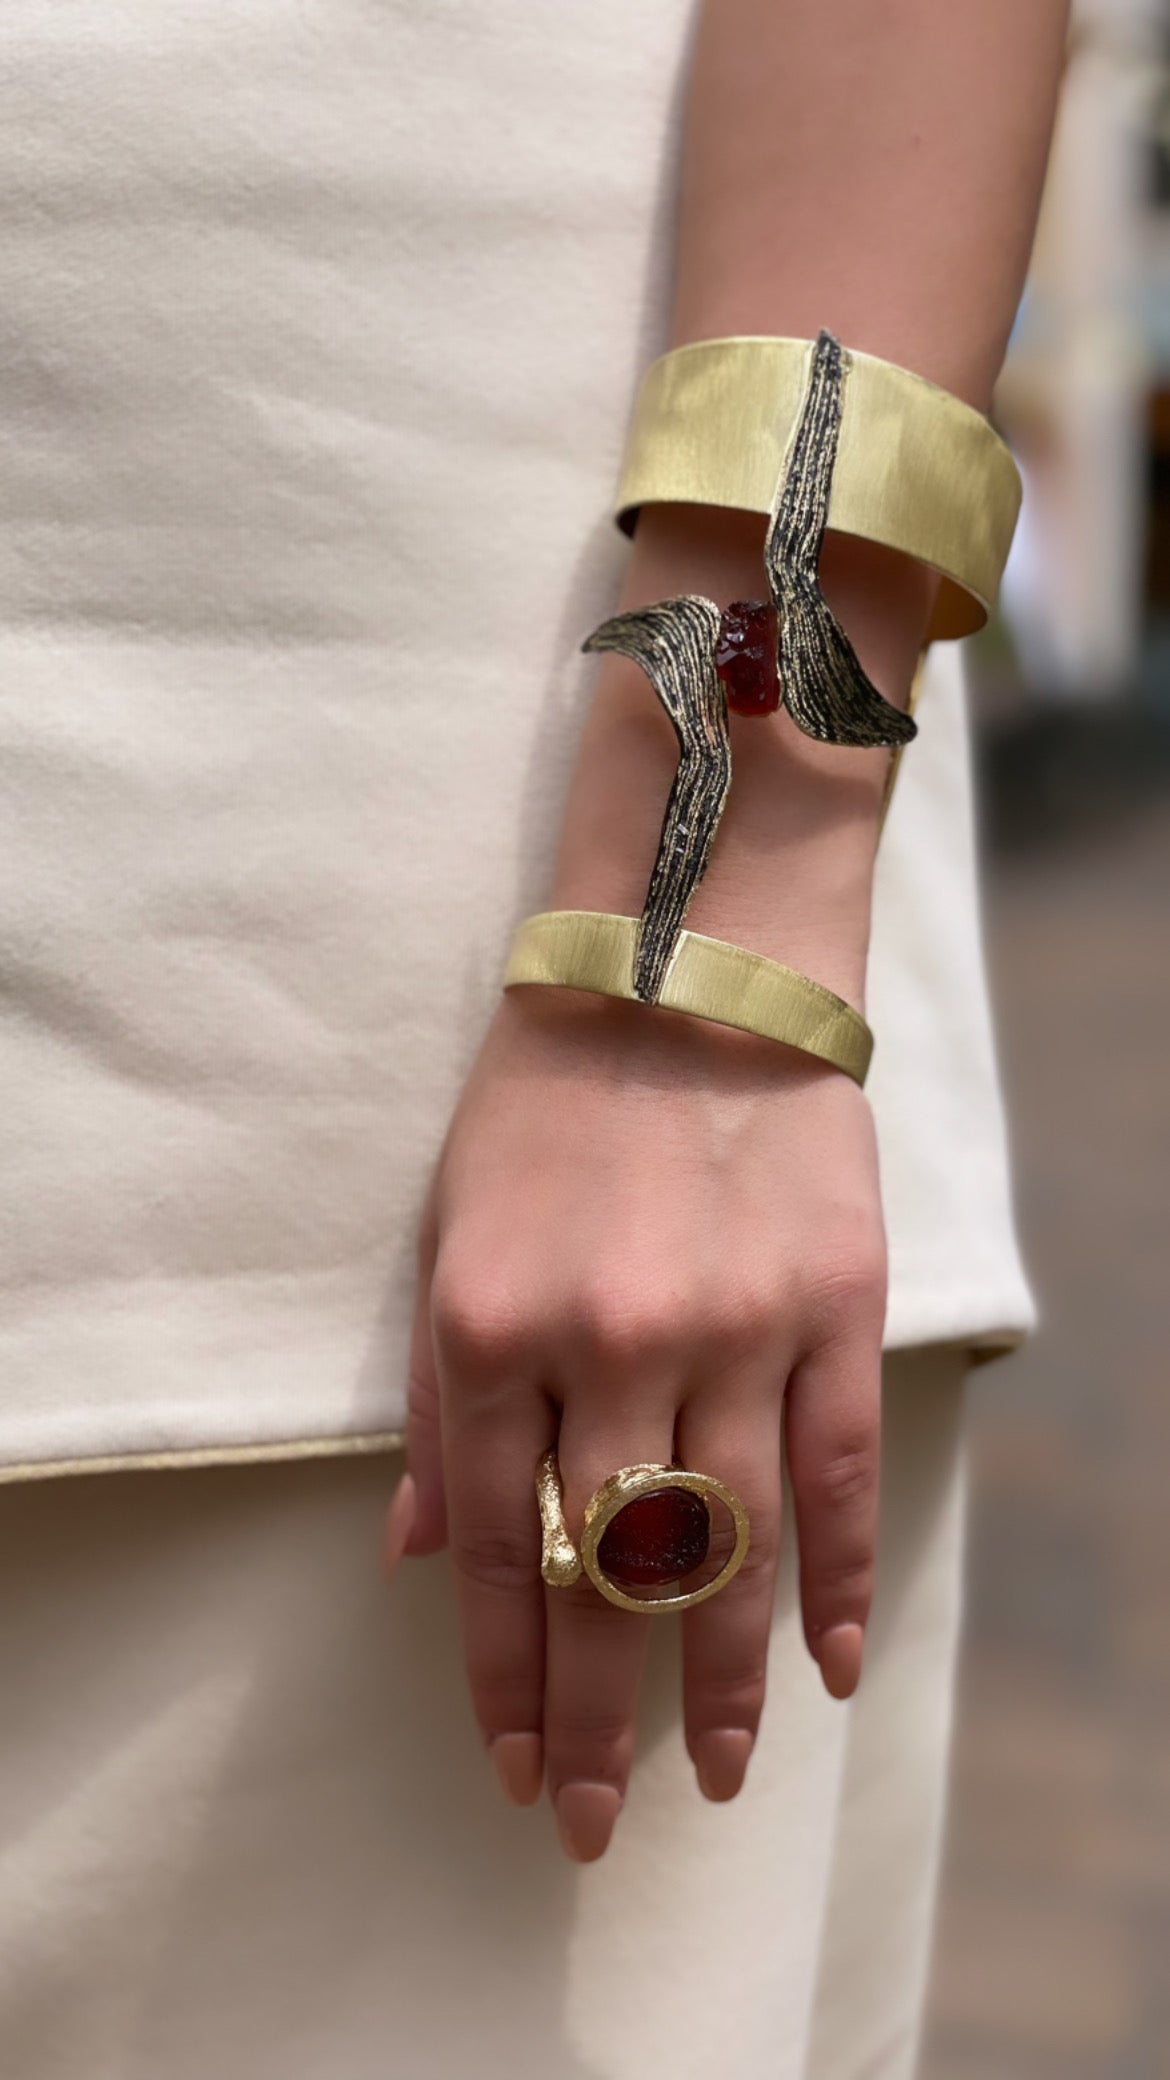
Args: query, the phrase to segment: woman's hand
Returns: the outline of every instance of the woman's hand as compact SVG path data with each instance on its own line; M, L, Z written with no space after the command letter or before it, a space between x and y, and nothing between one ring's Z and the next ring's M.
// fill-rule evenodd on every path
M393 1511L392 1543L412 1554L450 1543L461 1595L467 1665L476 1712L507 1791L521 1804L539 1796L543 1763L568 1854L587 1861L603 1852L620 1808L632 1756L636 1699L649 1620L609 1606L586 1578L573 1590L543 1588L534 1475L541 1452L558 1443L569 1529L578 1537L586 1499L619 1466L671 1460L721 1477L744 1499L752 1536L744 1568L719 1596L685 1613L685 1738L705 1794L723 1800L740 1789L761 1712L780 1525L782 1423L795 1502L805 1634L833 1696L848 1696L858 1680L873 1561L885 1268L873 1131L867 1102L846 1076L776 1044L680 1014L567 990L523 987L504 994L451 1122L423 1217L410 1392L409 1473Z
M725 1480L748 1508L752 1537L744 1567L718 1596L685 1612L685 1736L704 1792L729 1799L742 1784L762 1706L779 1532L783 1425L796 1511L805 1633L831 1693L847 1697L858 1680L874 1543L885 1259L871 1112L845 1074L766 1039L650 1004L529 985L503 994L447 1132L423 1216L410 1384L409 1469L390 1512L389 1557L434 1551L449 1537L459 1582L474 1704L506 1790L522 1804L536 1799L545 1769L568 1853L585 1860L603 1853L625 1791L648 1618L610 1606L587 1579L572 1590L542 1586L535 1470L543 1450L558 1444L569 1530L578 1539L586 1500L620 1466L674 1461ZM709 862L686 917L688 926L790 962L862 1008L872 877L888 755L812 743L783 715L730 718L734 778ZM679 752L669 720L634 665L607 658L584 726L548 904L639 913ZM889 551L829 538L820 576L876 684L904 700L932 597L932 580ZM720 601L751 596L760 576L763 523L754 516L656 508L643 515L622 604L702 589Z

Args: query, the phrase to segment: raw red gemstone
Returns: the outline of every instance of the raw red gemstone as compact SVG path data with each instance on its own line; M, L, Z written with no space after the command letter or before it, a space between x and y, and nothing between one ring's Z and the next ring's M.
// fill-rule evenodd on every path
M620 1510L607 1527L600 1542L598 1556L603 1572L625 1586L649 1586L675 1582L694 1571L707 1556L710 1536L709 1512L703 1497L688 1490L672 1488L637 1498Z
M715 655L716 671L725 688L728 707L739 714L758 715L775 711L781 702L777 666L777 620L774 608L761 602L738 601L728 606L722 613Z

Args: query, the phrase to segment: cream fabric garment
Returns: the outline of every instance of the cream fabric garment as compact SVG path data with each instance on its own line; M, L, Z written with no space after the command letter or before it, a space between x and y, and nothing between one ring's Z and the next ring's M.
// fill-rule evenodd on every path
M0 930L3 1231L0 1241L0 1458L10 1466L97 1454L264 1446L385 1431L401 1420L418 1206L451 1109L497 995L513 922L545 902L558 817L591 681L578 641L612 607L624 546L607 516L638 374L664 342L679 108L692 0L396 0L101 1L84 7L11 0L0 23L0 438ZM1012 1335L1031 1319L1014 1241L977 933L959 659L937 650L883 845L870 1008L879 1039L873 1080L894 1259L887 1343Z
M921 2013L942 1813L960 1596L962 1356L919 1350L886 1361L883 1519L863 1682L848 1707L829 1700L801 1640L789 1536L769 1652L770 1697L744 1792L729 1806L706 1805L696 1790L679 1727L679 1623L654 1626L630 1794L607 1856L585 1869L562 1857L548 1800L527 1813L506 1807L471 1720L447 1558L406 1565L388 1591L378 1576L379 1529L398 1459L37 1482L0 1492L0 1663L6 1674L0 1793L0 2070L7 2080L607 2080L910 2080Z

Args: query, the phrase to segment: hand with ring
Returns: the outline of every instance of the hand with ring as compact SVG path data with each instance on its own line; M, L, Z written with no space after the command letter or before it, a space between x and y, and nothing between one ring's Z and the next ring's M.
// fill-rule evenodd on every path
M742 1788L763 1707L780 1535L783 1449L794 1503L805 1639L832 1696L847 1698L858 1682L874 1556L886 1261L872 1117L866 1097L844 1073L776 1042L656 1006L565 988L526 987L502 994L449 1125L421 1221L408 1428L408 1472L392 1505L387 1537L391 1560L451 1547L473 1707L505 1791L517 1804L535 1803L546 1783L567 1854L585 1862L605 1851L628 1783L650 1602L683 1631L682 1733L703 1795L726 1801ZM690 923L801 964L860 1005L872 874L887 758L880 752L809 744L783 716L746 720L729 807ZM627 661L609 659L579 755L552 903L637 913L646 869L629 833L652 845L678 749ZM643 523L634 574L649 599L714 584L719 541L653 558L654 530ZM884 571L869 598L869 656L887 690L910 679L883 667L876 639L893 581ZM755 892L751 940L736 924L745 889ZM724 591L743 596L733 547Z
M535 1801L546 1776L567 1854L585 1861L603 1853L619 1812L632 1760L639 1679L650 1620L621 1602L708 1590L674 1618L685 1629L683 1725L701 1790L712 1800L733 1797L742 1785L762 1709L780 1528L782 1424L796 1510L805 1634L833 1695L847 1696L857 1681L869 1597L875 1523L883 1266L871 1119L863 1096L846 1077L795 1055L778 1066L764 1042L630 1004L537 991L503 998L452 1123L423 1218L410 1393L409 1468L390 1515L394 1552L430 1553L449 1540L460 1592L466 1659L475 1711L506 1791L520 1805ZM595 1574L582 1564L590 1505L622 1469L656 1468L666 1520L637 1527L614 1563L605 1536L623 1528L621 1506L594 1529ZM540 1512L541 1470L563 1496L562 1574L556 1574L556 1510ZM697 1503L698 1525L678 1522L678 1498ZM663 1545L685 1572L654 1566ZM679 1487L680 1467L711 1497Z

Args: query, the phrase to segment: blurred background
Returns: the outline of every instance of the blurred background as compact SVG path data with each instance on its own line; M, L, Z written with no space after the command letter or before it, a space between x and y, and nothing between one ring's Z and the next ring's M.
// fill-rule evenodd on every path
M997 620L969 649L982 798L986 938L1013 1129L1020 1227L1043 1322L1026 1350L975 1374L966 1632L949 1828L923 2080L1170 2080L1170 1193L1170 928L1170 6L1163 0L1099 0L1076 9L1062 111L1032 275L996 406L1025 476L1026 502Z

